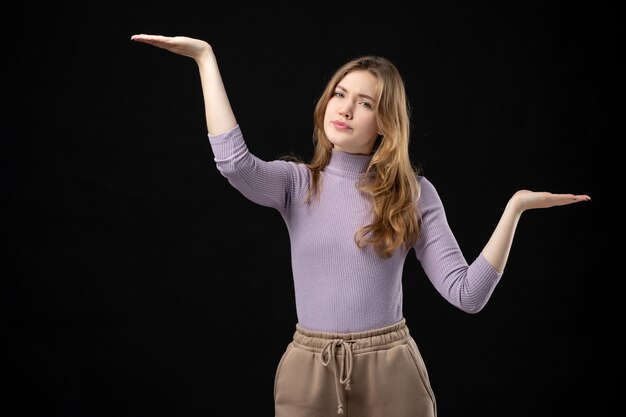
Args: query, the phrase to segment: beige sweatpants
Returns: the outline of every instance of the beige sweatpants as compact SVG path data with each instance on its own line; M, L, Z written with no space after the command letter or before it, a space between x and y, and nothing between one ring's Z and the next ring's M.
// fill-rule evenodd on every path
M328 417L339 414L348 417L436 417L436 404L426 368L416 344L410 335L404 319L396 324L372 331L344 334L339 334L310 331L297 325L292 341L287 347L277 367L274 391L275 417Z

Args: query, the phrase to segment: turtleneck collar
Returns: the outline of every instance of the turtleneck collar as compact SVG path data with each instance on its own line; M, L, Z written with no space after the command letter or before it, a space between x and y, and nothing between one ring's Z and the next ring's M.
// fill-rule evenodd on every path
M332 149L331 159L326 167L326 169L337 172L359 175L365 172L372 158L372 155L353 154Z

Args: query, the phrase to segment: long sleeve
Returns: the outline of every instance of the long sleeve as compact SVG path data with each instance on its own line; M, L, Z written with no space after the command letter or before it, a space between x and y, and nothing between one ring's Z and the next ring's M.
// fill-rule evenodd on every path
M308 182L308 169L301 164L283 160L265 161L257 157L250 152L245 142L239 124L232 129L221 134L213 136L208 134L209 141L214 154L214 158L218 170L231 184L235 188L251 201L263 206L275 208L284 214L291 203L293 197L299 195L306 190Z
M429 279L440 294L449 302L463 311L470 313L477 313L485 306L502 275L491 266L480 253L472 263L468 264L448 223L443 204L433 184L425 178L420 177L421 193L419 204L423 219L421 235L414 247L416 256Z

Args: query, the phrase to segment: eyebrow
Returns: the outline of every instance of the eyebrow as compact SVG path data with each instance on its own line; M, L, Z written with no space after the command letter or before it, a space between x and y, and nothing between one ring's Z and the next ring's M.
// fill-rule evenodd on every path
M366 98L370 100L375 103L377 101L373 99L373 98L366 94L357 94L357 96ZM343 91L343 92L347 92L347 89L346 89L340 85L337 85L336 88L337 88Z

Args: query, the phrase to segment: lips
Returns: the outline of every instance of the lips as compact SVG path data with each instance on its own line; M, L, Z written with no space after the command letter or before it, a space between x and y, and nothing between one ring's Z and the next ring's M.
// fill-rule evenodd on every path
M340 130L346 130L350 129L350 126L347 124L343 122L336 120L335 120L331 122L335 128L339 129Z

